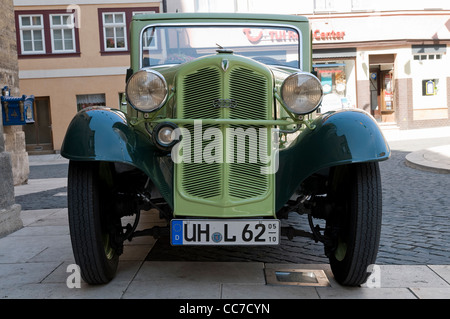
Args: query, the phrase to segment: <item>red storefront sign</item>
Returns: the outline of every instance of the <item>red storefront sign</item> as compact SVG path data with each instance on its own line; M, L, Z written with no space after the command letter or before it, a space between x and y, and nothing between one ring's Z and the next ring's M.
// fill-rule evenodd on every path
M318 29L316 29L313 33L313 38L318 41L322 40L343 40L345 35L345 32L343 31L335 31L333 30L325 32Z
M266 39L272 42L298 42L298 35L295 31L279 30L262 30L256 31L248 28L244 28L243 32L251 43L255 44L259 43L262 39Z
M253 30L249 28L244 28L243 32L247 38L252 44L256 44L260 43L263 39L268 40L271 42L298 42L298 36L296 32L283 30ZM317 41L336 40L343 40L345 35L345 31L335 31L333 30L324 32L319 29L313 30L313 39Z

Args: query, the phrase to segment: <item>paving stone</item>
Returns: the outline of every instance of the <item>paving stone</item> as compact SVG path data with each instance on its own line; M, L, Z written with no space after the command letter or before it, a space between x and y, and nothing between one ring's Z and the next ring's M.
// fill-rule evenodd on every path
M142 237L125 243L125 252L121 259L117 276L108 285L90 286L82 282L81 288L71 289L67 287L67 266L74 262L70 242L67 218L66 193L67 162L58 162L57 169L52 170L53 164L31 166L31 185L16 188L16 200L25 204L26 209L21 212L24 228L0 240L0 298L199 298L203 299L232 298L294 298L298 299L333 298L369 299L449 298L450 280L450 226L448 215L450 204L448 175L416 170L405 165L405 157L408 152L393 147L392 159L380 163L383 185L383 226L377 263L381 268L381 288L348 288L340 286L334 279L321 244L305 238L283 239L279 247L245 248L189 248L180 252L160 239L156 243L151 237ZM330 281L330 287L290 287L265 285L264 268L281 265L292 267L316 267L324 270ZM309 229L306 217L293 214L284 222L305 230ZM142 218L139 227L159 222Z

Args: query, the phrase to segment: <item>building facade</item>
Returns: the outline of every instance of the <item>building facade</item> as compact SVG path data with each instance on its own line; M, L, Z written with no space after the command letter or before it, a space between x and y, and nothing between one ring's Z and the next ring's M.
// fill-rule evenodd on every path
M280 0L276 2L268 0L168 0L167 7L169 12L240 12L273 13L305 15L311 22L313 54L313 68L322 83L325 95L321 110L325 111L344 107L356 107L365 110L373 115L382 126L389 126L407 129L450 125L450 69L446 66L450 63L447 46L450 42L450 2L443 0L420 1L416 0L343 0L339 1L325 0L306 0L300 1Z
M124 92L126 70L129 65L129 46L127 32L132 15L143 12L236 12L275 13L305 15L310 19L313 50L313 68L322 83L325 95L321 111L349 107L364 109L373 115L381 125L404 129L450 125L450 76L448 46L450 42L450 2L442 0L429 0L425 3L417 0L399 1L377 0L304 0L300 1L284 0L177 0L132 1L120 0L58 0L35 2L28 0L14 0L20 86L22 94L35 96L36 124L25 126L27 148L28 152L59 151L67 127L76 112L86 106L101 105L118 108Z
M396 125L401 129L408 129L450 125L450 70L446 67L450 62L446 47L450 41L450 11L440 10L420 10L416 11L397 11L338 13L331 15L318 14L310 17L312 29L314 66L323 85L325 94L324 105L335 109L341 100L341 106L357 107L368 111L382 124Z
M87 1L66 0L44 1L15 0L14 3L20 87L23 94L35 96L35 123L24 126L28 154L59 151L67 128L74 115L82 108L94 105L106 105L112 108L119 108L125 86L126 70L129 66L129 24L134 14L141 13L159 13L161 9L161 1L109 1L105 0Z

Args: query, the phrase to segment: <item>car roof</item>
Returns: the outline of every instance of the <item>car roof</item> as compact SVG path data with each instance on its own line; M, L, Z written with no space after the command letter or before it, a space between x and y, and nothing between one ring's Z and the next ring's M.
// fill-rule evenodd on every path
M272 14L264 14L242 13L157 13L155 14L148 14L136 15L132 18L135 20L142 21L148 20L152 21L163 20L167 21L170 20L230 20L228 21L244 20L249 22L253 20L262 20L274 22L308 22L307 18L303 16L292 15Z

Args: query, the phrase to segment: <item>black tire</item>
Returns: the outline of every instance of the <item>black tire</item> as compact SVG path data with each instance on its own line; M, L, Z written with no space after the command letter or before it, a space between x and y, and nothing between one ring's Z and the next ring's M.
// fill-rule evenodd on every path
M340 284L348 286L358 286L365 283L370 274L368 268L371 264L375 263L380 240L382 217L382 196L380 172L378 162L354 164L335 168L332 183L332 195L340 208L332 219L326 222L334 231L335 245L332 252L328 254L332 271L335 278Z
M70 161L69 165L68 184L68 207L69 225L72 245L75 261L80 268L83 280L89 284L103 284L108 282L115 276L119 259L119 250L112 245L112 232L115 226L115 221L107 213L109 210L107 204L110 200L107 190L107 185L100 176L100 166L106 164L95 162L84 162Z

